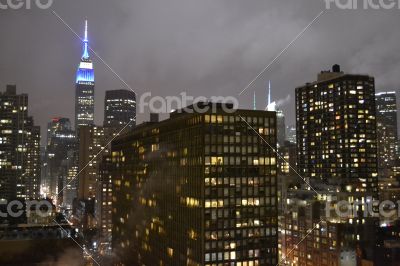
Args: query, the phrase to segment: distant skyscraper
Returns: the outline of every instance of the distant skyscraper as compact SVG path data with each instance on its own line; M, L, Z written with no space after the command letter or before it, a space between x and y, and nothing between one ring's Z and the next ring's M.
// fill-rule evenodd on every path
M75 133L72 128L69 118L53 118L51 122L48 123L47 136L46 159L47 167L46 180L45 184L48 191L49 196L60 196L60 201L62 197L57 193L62 190L64 186L65 180L64 180L68 170L62 165L64 160L68 157L68 155L77 148L77 143Z
M112 130L103 127L93 126L82 126L79 131L79 166L78 170L79 174L78 178L79 182L78 197L81 200L89 200L96 197L97 183L98 179L99 165L102 160L102 156L108 155L110 149L106 145L112 135ZM101 156L98 155L101 150L102 152Z
M41 170L40 157L40 127L34 126L33 118L28 116L28 94L16 94L16 86L8 85L5 92L0 94L0 190L0 199L25 198L25 199L34 198L38 198L40 193L40 174Z
M111 155L103 156L99 168L98 192L96 196L96 214L98 223L98 227L100 231L100 248L102 248L104 252L109 252L111 247L112 233L112 209L113 187L112 172L113 166L112 159Z
M278 151L281 156L278 160L278 174L281 175L286 175L296 176L297 174L295 173L297 160L296 147L295 143L289 142L290 141L285 141L284 145L280 147L279 147Z
M377 120L378 149L378 161L380 170L389 169L394 166L397 158L397 146L398 142L397 121L397 113L396 92L382 92L380 93L376 93L375 98L376 98Z
M345 74L341 72L339 66L335 65L332 72L321 72L317 81L296 88L296 115L297 137L298 168L301 175L312 180L341 185L344 191L353 192L364 192L366 196L377 192L378 183L377 176L377 151L375 107L375 93L374 78L369 76Z
M283 147L285 145L286 135L285 118L284 114L282 110L276 110L277 116L277 142L279 146L279 147Z
M117 129L121 129L130 122L128 128L133 128L136 123L136 96L134 92L130 90L112 90L110 91L106 91L105 99L104 116L104 127L111 127Z
M272 111L276 112L277 118L277 142L279 147L280 147L284 146L286 138L285 117L285 116L282 110L277 109L277 105L275 101L271 103L271 83L269 80L268 89L268 94L266 110L268 111Z
M57 138L64 139L72 139L74 134L71 123L69 118L55 117L48 123L47 132L47 146L56 145L57 145L56 140Z
M98 194L102 192L98 188L103 184L100 182L100 164L102 161L102 156L108 156L110 147L108 145L114 131L112 128L107 128L95 126L81 126L79 129L79 151L78 180L78 195L74 210L73 209L75 216L83 229L91 228L96 225L95 216L96 200L100 198ZM96 214L100 216L101 212ZM104 202L97 202L101 204Z
M24 176L26 176L25 181L25 193L26 197L36 199L40 197L41 171L41 159L40 146L41 136L40 127L34 125L34 121L32 117L28 117L26 126L25 130L27 131L26 146L27 146L26 159L25 163L26 167Z
M296 143L296 126L287 126L286 129L286 140L292 143Z
M75 127L77 130L79 126L90 125L94 125L94 91L95 87L93 62L90 58L88 50L88 34L87 19L85 22L85 34L83 42L83 54L78 69L76 77L76 84L75 107Z
M238 110L234 113L225 111L220 107L214 112L201 113L193 112L180 114L172 113L170 119L155 123L147 123L137 127L130 133L114 141L112 146L113 180L113 249L127 265L277 265L277 184L276 180L277 162L276 154L239 116L243 117L272 147L276 147L276 115L271 112L247 110Z
M66 157L61 163L61 171L62 175L60 179L62 181L61 186L59 185L58 190L59 192L57 197L61 198L60 204L67 209L71 210L73 205L73 201L77 198L78 184L77 176L78 172L78 155L76 149L72 150L68 150Z

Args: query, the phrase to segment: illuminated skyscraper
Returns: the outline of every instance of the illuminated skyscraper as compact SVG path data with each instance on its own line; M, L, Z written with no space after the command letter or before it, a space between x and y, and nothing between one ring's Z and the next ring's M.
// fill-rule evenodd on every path
M107 155L109 151L109 142L112 137L112 130L103 127L95 126L82 126L79 131L79 177L78 198L81 200L89 200L96 197L96 193L98 178L99 165L102 160L102 158L99 153L103 156Z
M48 123L47 134L46 160L47 168L45 184L46 191L49 195L47 196L56 196L58 193L64 186L65 180L63 180L67 171L63 165L62 167L63 162L68 156L68 154L75 150L77 146L75 134L71 126L70 119L66 118L53 118L51 122Z
M98 224L99 231L100 235L100 247L103 252L109 252L111 247L112 233L112 199L113 195L112 170L113 169L112 158L110 155L104 155L99 165L99 172L98 189L96 197L97 204L96 205L96 213Z
M299 173L305 178L326 183L341 185L344 191L351 192L363 192L367 194L372 193L377 193L378 184L377 175L377 151L375 107L375 89L374 78L366 75L356 75L346 74L340 71L340 66L335 65L332 71L323 71L318 76L318 80L300 87L296 88L296 116L298 165Z
M237 110L233 113L220 106L213 113L211 104L205 104L210 110L206 112L197 112L198 108L194 108L186 113L172 113L170 119L159 122L150 122L138 126L129 133L115 140L112 145L112 167L113 192L112 213L113 227L112 233L113 250L118 254L125 265L202 265L206 266L221 265L277 265L277 210L276 153L262 141L268 141L272 147L276 147L276 115L272 112L248 110Z
M296 143L296 126L287 126L286 129L286 140L292 143Z
M79 203L74 210L75 216L79 221L83 229L91 228L95 226L95 200L98 194L98 187L101 185L99 175L99 166L102 161L102 156L105 156L109 154L109 142L112 137L113 129L95 126L83 126L79 128L79 151L78 156L79 160L78 167L78 192L77 194Z
M121 129L129 123L128 128L133 128L136 123L136 95L133 91L129 90L113 90L109 91L106 91L105 99L104 120L104 127L110 127L114 128L118 130Z
M397 142L398 138L397 129L397 116L396 93L394 92L383 92L375 94L377 113L377 122L378 144L378 158L379 166L380 170L389 169L395 165L397 150Z
M33 118L28 116L28 94L16 94L16 86L8 85L6 91L0 94L0 190L0 199L22 198L26 199L39 197L40 187L40 127L34 126Z
M41 167L40 146L40 141L41 137L40 132L40 127L34 125L33 117L28 117L25 127L22 131L26 131L27 136L25 140L26 142L26 152L24 155L26 156L25 160L24 179L25 184L21 184L23 188L25 185L25 198L39 198L40 190Z
M355 257L370 259L374 255L375 243L370 240L375 238L375 229L379 224L379 218L366 214L363 208L356 207L351 215L335 215L333 212L327 216L328 204L336 204L340 202L355 202L359 204L367 204L378 198L378 180L375 90L375 82L373 77L367 75L347 74L341 71L339 65L334 65L331 71L322 71L318 76L317 80L296 88L297 168L300 175L309 181L314 191L309 188L308 183L303 190L297 188L293 190L293 194L287 193L287 205L283 208L286 212L282 230L285 244L281 254L290 262L295 260L297 265L356 265L354 261L338 264L338 258ZM294 236L304 235L303 225L314 234L302 244ZM356 246L363 251L358 254L353 250ZM315 220L321 220L318 226L314 228ZM317 252L312 251L309 247L317 247ZM309 193L309 198L304 197L303 193ZM343 229L346 234L340 235Z
M88 34L87 19L85 22L85 34L83 42L83 53L79 67L77 71L76 80L75 110L75 127L77 130L79 126L90 125L94 125L94 87L95 89L94 74L93 63L89 55L88 48Z

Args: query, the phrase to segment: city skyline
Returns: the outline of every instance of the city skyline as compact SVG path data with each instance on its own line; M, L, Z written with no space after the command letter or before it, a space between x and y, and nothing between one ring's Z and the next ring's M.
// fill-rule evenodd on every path
M39 0L15 3L8 0L0 4L0 35L4 37L0 45L0 165L0 264L99 265L222 266L397 266L400 259L400 157L399 127L400 59L397 52L400 42L400 32L392 28L399 23L400 0L392 9L385 2L374 3L370 0L330 0L299 0L291 4L280 0L244 2L239 0L205 1L184 0L156 1L123 0L112 2L94 0L62 2L50 0L46 6Z
M176 1L170 4L183 12L176 18L170 17L164 5L160 3L160 11L153 10L154 5L135 2L127 4L125 11L120 4L96 3L96 12L91 9L93 2L54 3L53 10L81 36L83 18L88 17L91 24L92 47L137 93L138 99L144 91L151 91L154 95L173 96L185 91L194 96L237 95L258 72L305 26L326 6L318 1L306 4L301 2L289 6L274 1L270 3L256 2L250 6L244 3L234 2L225 10L225 3L215 4L215 11L210 12L211 22L206 22L203 18L212 2L185 4ZM252 106L254 90L258 97L264 97L264 89L268 80L272 80L275 100L290 98L283 107L288 125L294 125L294 86L307 82L304 76L308 76L335 63L339 63L346 72L371 74L377 79L377 91L398 91L397 66L389 54L398 44L395 32L393 37L388 37L393 34L381 28L389 28L395 20L395 11L387 11L384 18L378 11L351 11L331 10L321 16L315 24L258 80L241 96L237 96L242 109ZM10 12L6 11L0 20L4 26L0 32L9 38L0 45L1 51L8 51L3 57L0 67L4 75L0 75L0 86L15 83L22 92L31 94L30 110L43 130L52 117L67 117L73 120L74 74L82 43L51 11L29 10L31 27L22 26ZM106 90L129 89L94 55L97 77L96 88L95 125L101 125L103 120L103 99ZM341 25L351 23L358 28L359 39L351 39L352 28L347 29ZM110 9L110 22L105 22L98 13L102 14ZM27 42L37 49L37 53L27 55ZM148 113L138 113L138 123L147 120ZM204 42L204 32L210 32L214 41ZM126 12L132 8L143 14L133 17ZM327 43L336 43L339 39L342 45L332 48ZM181 25L178 19L188 19L187 26ZM20 61L18 55L22 52L28 60ZM365 17L373 17L377 23L373 25ZM356 52L365 40L370 44ZM24 34L25 42L18 41L20 34ZM179 41L174 46L170 41L171 37ZM200 31L192 32L191 27L200 27ZM257 108L262 108L263 101L257 101ZM31 32L38 27L37 38ZM310 46L318 45L318 49L306 49ZM309 63L307 68L299 67L305 62ZM279 31L276 36L272 27L277 27ZM173 29L177 29L182 35L178 37ZM38 60L37 56L45 56L46 60ZM242 22L240 27L229 26ZM45 32L52 32L50 40ZM237 56L232 56L232 51L238 51ZM164 29L166 34L161 34L159 28ZM202 40L201 44L195 42L198 38ZM40 16L49 11L49 16ZM308 57L314 58L313 62L308 61ZM37 62L34 68L30 62ZM246 5L243 12L237 13ZM188 45L194 39L194 44Z

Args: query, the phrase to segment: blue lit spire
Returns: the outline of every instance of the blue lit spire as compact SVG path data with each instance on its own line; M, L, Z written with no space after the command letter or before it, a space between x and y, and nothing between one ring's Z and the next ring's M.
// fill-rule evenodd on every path
M84 42L84 48L83 52L82 59L86 59L85 60L89 59L88 46L88 22L86 18L85 23L85 30L83 44Z
M85 21L85 30L84 37L83 41L84 45L83 55L82 55L80 64L79 65L76 77L76 83L79 84L94 84L94 74L93 63L91 59L90 58L88 50L89 49L88 44L88 23L86 19Z

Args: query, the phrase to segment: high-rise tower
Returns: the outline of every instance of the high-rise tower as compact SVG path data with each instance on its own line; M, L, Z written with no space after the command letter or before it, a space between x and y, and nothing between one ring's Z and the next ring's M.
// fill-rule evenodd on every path
M77 145L76 140L75 133L72 129L70 121L68 118L53 118L51 122L48 123L47 134L46 161L47 169L45 182L46 188L51 196L57 196L59 191L65 186L63 178L68 170L63 166L64 162L68 156L71 151L75 150Z
M90 58L88 50L88 25L86 19L85 24L85 33L83 43L83 54L77 71L76 80L75 110L75 125L77 130L79 126L90 125L94 125L94 86L95 88L94 75L93 63Z
M300 174L307 178L341 186L347 192L361 192L365 194L377 193L377 153L375 94L375 85L374 78L366 75L352 75L341 72L339 66L335 65L331 71L322 71L315 82L296 88L296 115L297 135L298 169Z
M117 130L121 130L125 126L130 129L134 127L136 123L136 95L133 91L129 90L124 90L114 90L106 91L105 97L104 110L104 127L113 128Z
M28 115L28 94L17 94L16 85L7 85L6 92L0 92L0 199L6 199L6 200L18 198L27 199L31 198L35 199L39 198L40 187L40 127L34 125L33 118Z
M276 115L272 112L245 110L237 110L233 113L226 112L228 105L199 102L197 106L191 106L171 114L170 118L164 121L139 125L129 133L116 139L112 144L110 169L113 182L112 219L112 237L113 247L123 264L130 265L267 265L277 265L277 200L276 153L266 145L262 145L262 139L266 139L272 146L276 146ZM207 113L197 112L198 108L208 108ZM246 139L246 144L236 145L236 141ZM249 130L248 122L257 132ZM240 116L245 117L246 124L240 120Z
M385 173L384 169L389 169L395 165L397 157L397 142L398 138L397 127L397 115L396 92L394 91L392 92L381 92L375 94L376 106L376 112L378 142L378 164L380 173Z

